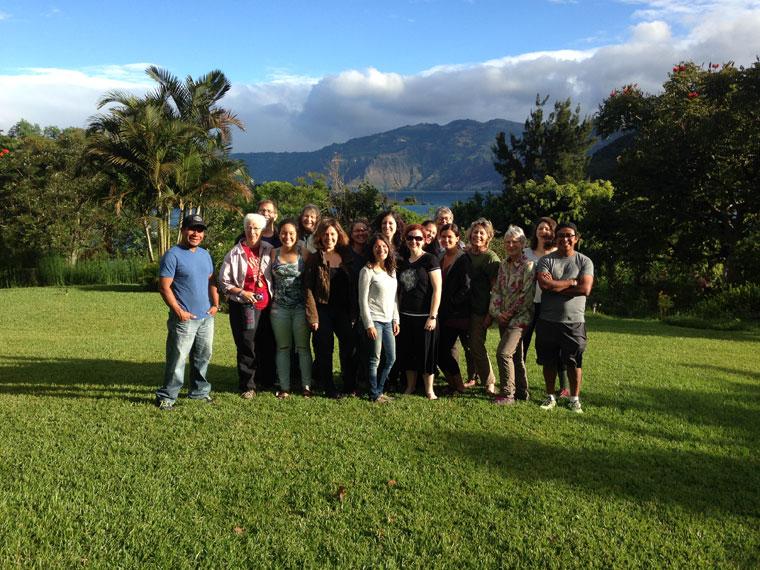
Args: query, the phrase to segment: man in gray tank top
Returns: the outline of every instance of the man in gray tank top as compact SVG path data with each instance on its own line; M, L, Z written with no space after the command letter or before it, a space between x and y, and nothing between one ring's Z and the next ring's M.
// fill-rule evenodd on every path
M582 414L579 396L582 380L582 358L586 345L585 311L586 299L592 289L594 270L592 261L586 256L574 250L581 236L574 223L562 223L557 226L555 234L557 250L541 258L538 262L536 271L538 284L542 291L541 311L536 326L536 349L538 361L543 367L547 396L541 407L547 411L556 407L554 392L557 373L560 362L566 366L570 385L569 410Z

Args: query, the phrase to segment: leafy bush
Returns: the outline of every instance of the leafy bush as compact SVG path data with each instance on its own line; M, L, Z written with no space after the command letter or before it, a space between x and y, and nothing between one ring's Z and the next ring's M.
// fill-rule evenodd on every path
M706 319L719 319L734 318L756 320L760 319L760 284L754 283L748 283L729 287L724 290L713 294L697 303L690 312L694 315Z

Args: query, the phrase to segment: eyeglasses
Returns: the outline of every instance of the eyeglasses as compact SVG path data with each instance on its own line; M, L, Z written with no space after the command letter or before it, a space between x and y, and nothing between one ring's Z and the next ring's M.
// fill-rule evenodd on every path
M413 235L408 235L410 236L406 236L406 242L410 242L414 241L421 242L424 240L423 236Z
M577 236L575 235L577 234L557 234L556 237L556 239L560 240L567 239L571 239Z

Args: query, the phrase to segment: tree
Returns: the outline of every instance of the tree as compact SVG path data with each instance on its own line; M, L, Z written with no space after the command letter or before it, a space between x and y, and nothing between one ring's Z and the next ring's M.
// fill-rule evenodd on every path
M0 265L29 267L34 266L41 257L50 255L61 256L74 265L81 256L97 254L121 239L114 220L103 210L101 197L106 191L108 182L105 176L81 165L81 157L87 142L85 131L72 128L63 130L47 127L43 129L13 129L17 136L0 137L0 142L6 151L0 151Z
M641 268L656 260L685 263L699 269L721 266L728 282L740 282L756 271L760 262L755 241L760 229L760 195L757 184L760 173L760 59L747 68L726 64L709 64L706 68L687 61L674 66L659 95L646 94L630 85L613 92L600 106L596 120L601 135L608 136L622 131L634 134L632 146L620 154L616 185L616 209L619 215L620 255Z
M172 239L171 229L173 216L178 210L179 218L190 212L199 213L204 204L226 207L237 195L250 195L249 179L240 162L229 159L232 126L242 128L242 124L233 114L217 105L231 86L222 72L215 70L197 79L188 76L184 83L169 73L156 67L149 67L145 72L159 83L157 90L141 98L119 91L106 94L99 103L99 108L112 104L108 113L94 117L89 128L93 138L87 149L90 160L104 167L112 180L111 193L114 204L130 203L136 207L146 237L149 258L155 260L152 244L154 231L158 242L158 254L163 255L179 237L179 233Z
M529 180L515 185L511 190L500 195L476 196L469 202L455 204L453 208L455 219L466 225L472 222L475 218L483 216L491 220L495 228L504 229L511 224L519 225L527 232L534 221L541 216L549 216L559 221L571 221L579 225L587 242L605 243L607 236L604 221L609 214L610 203L614 193L613 185L608 181L580 181L560 183L547 175L542 181Z
M594 141L592 134L593 124L589 118L581 119L579 106L572 110L570 99L555 102L554 109L545 120L544 115L544 106L549 98L536 97L536 105L525 122L523 134L520 138L510 135L510 143L507 145L505 132L499 133L493 148L495 169L503 176L504 192L508 192L514 185L531 180L542 181L546 175L561 183L581 180L586 178L586 171L590 158L588 153Z

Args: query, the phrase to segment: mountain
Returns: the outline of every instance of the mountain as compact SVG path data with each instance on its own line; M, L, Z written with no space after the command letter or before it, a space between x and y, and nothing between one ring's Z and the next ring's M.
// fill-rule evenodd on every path
M290 152L236 153L232 157L245 161L252 176L258 183L273 180L292 181L311 172L328 173L331 161L336 154L341 157L341 175L350 187L366 179L380 190L386 192L410 191L483 192L501 190L501 181L493 166L492 146L499 131L521 135L523 123L497 119L482 123L472 120L457 120L442 126L435 124L419 124L350 140L340 144L333 144L312 152Z

